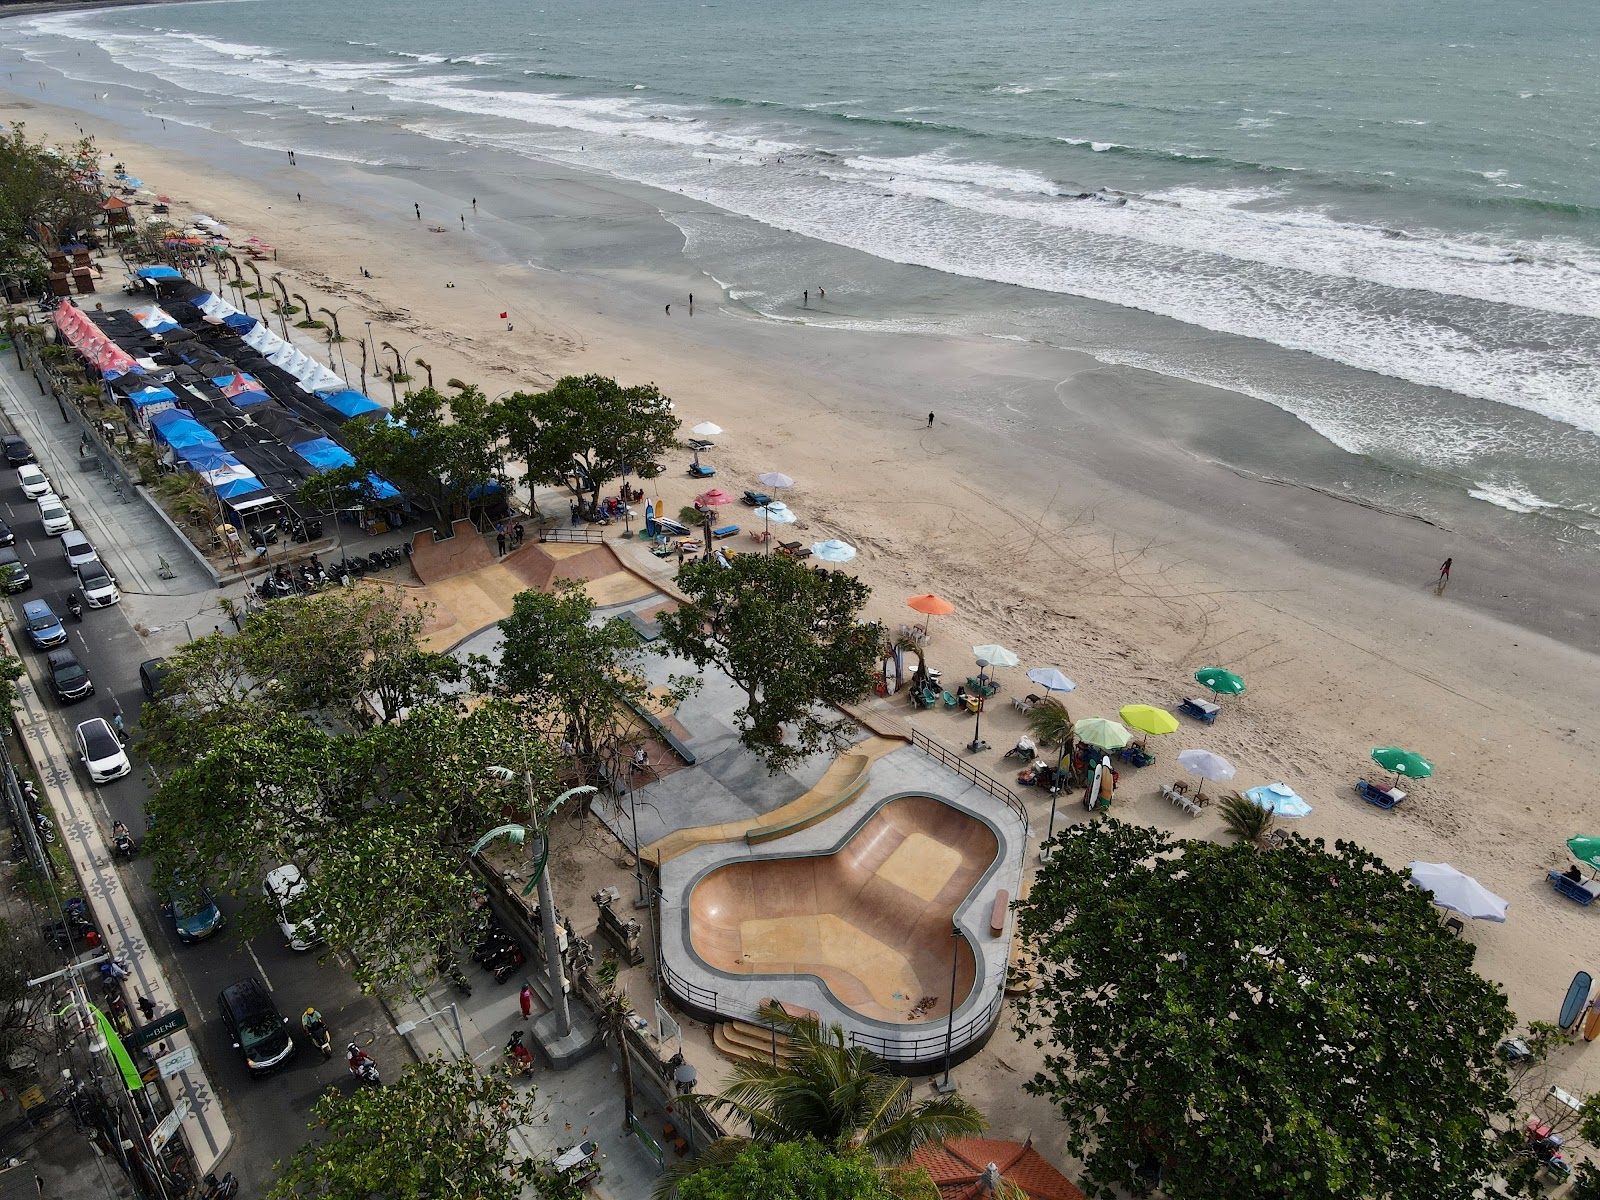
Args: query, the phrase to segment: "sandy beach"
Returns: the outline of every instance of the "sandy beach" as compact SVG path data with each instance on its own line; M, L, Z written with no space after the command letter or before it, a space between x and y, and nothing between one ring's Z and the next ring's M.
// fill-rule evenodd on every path
M1157 796L1181 747L1208 746L1236 763L1240 788L1283 779L1316 807L1292 828L1306 836L1360 841L1398 867L1413 859L1451 862L1511 901L1506 925L1468 924L1481 972L1504 985L1521 1019L1552 1021L1573 971L1593 968L1598 915L1551 893L1543 872L1565 862L1565 838L1600 831L1587 787L1600 762L1588 716L1600 705L1591 568L1354 502L1273 478L1273 447L1311 434L1290 416L1247 399L1052 349L984 340L859 333L753 318L707 277L670 268L679 231L660 217L671 196L552 166L537 173L467 150L453 174L426 177L321 158L227 144L201 131L163 131L135 112L115 119L3 96L0 118L65 141L79 124L183 214L203 212L274 245L289 288L338 313L343 328L431 362L435 378L477 381L491 397L585 371L661 384L688 425L710 419L726 429L712 455L720 484L737 493L765 469L790 473L801 538L841 537L862 549L852 568L875 590L870 614L894 628L913 619L903 598L931 590L955 602L956 614L935 621L930 659L955 679L967 673L973 643L1003 642L1029 665L1057 665L1079 684L1068 704L1074 716L1108 715L1127 702L1174 707L1201 665L1227 666L1250 683L1211 728L1189 723L1162 743L1156 767L1124 773L1115 812L1195 837L1220 834L1214 813L1190 820ZM1368 807L1351 790L1376 745L1401 745L1427 755L1438 771L1393 812ZM965 399L1051 398L1051 437L1023 445L1006 426L971 420ZM1001 755L1023 728L1018 714L998 705L985 718L983 768L1005 778ZM1226 465L1206 453L1191 413L1237 412ZM1579 1046L1561 1056L1557 1073L1573 1091L1600 1088L1600 1060ZM965 721L936 711L914 722L952 747L971 737ZM672 513L697 490L675 460L656 490ZM1457 564L1449 591L1434 594L1436 565L1448 555ZM1030 690L1021 669L999 672L1008 695ZM355 344L345 344L346 377L357 384ZM1041 837L1045 808L1025 791Z

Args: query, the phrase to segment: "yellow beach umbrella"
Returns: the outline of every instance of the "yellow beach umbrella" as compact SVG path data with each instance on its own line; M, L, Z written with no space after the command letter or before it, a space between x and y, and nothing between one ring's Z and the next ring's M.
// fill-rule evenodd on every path
M1149 705L1133 704L1124 706L1118 712L1124 724L1143 733L1157 735L1166 734L1176 731L1180 726L1174 715L1163 709Z

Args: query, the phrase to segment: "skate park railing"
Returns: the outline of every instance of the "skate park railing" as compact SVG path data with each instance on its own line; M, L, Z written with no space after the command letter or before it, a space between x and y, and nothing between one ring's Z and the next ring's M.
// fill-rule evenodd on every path
M603 544L606 536L602 530L582 527L553 526L538 529L538 542Z
M1025 806L1015 792L998 780L972 765L968 759L928 737L919 730L911 728L913 743L943 765L1005 803L1023 823L1024 834L1029 829L1029 819Z

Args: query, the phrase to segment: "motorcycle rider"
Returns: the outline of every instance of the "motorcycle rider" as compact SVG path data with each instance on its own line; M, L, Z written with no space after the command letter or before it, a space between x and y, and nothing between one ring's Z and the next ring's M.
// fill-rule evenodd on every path
M136 850L129 828L120 820L115 820L112 827L113 846L117 851L126 855L131 858Z
M77 592L74 590L68 592L67 602L67 606L72 617L77 618L81 618L82 610L82 606Z
M369 1070L372 1078L376 1078L377 1067L375 1061L353 1042L347 1045L347 1066L353 1076L360 1080L368 1077Z
M325 1058L331 1055L331 1034L320 1012L313 1007L309 1007L302 1012L301 1020L304 1031L318 1049L322 1051Z

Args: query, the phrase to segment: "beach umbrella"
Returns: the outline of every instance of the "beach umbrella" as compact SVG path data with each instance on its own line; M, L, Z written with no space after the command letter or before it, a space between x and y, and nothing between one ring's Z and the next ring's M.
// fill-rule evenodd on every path
M720 435L723 431L721 427L711 422L703 422L691 428L691 433L700 437L714 437Z
M857 549L846 542L836 539L830 539L813 544L811 548L813 557L823 561L838 563L849 562L857 556Z
M1592 836L1577 836L1568 840L1567 845L1570 853L1580 861L1600 871L1600 837Z
M770 552L770 525L774 523L781 525L797 523L798 517L782 501L772 501L767 504L758 506L754 511L763 517L764 527L764 543L769 554Z
M1415 779L1430 777L1433 772L1433 765L1421 756L1412 752L1397 747L1375 748L1371 753L1371 758L1380 765L1396 774L1396 786L1400 776Z
M1020 659L1016 654L1003 646L992 644L973 646L973 653L976 658L986 659L991 666L1004 667L1013 667L1020 664Z
M1203 667L1195 673L1194 678L1217 695L1239 695L1247 689L1243 679L1232 672L1216 667Z
M1051 667L1032 668L1026 673L1029 680L1044 687L1048 693L1055 691L1069 692L1075 689L1075 683L1057 668Z
M770 471L759 474L756 478L757 482L763 486L777 490L792 488L795 482L792 478L780 472Z
M1177 720L1166 710L1147 705L1125 705L1119 710L1119 715L1125 724L1146 734L1162 735L1176 731L1179 726Z
M1117 750L1127 745L1133 738L1121 724L1102 718L1092 717L1077 721L1073 727L1074 736L1081 742L1103 750Z
M1505 922L1508 904L1506 900L1491 892L1476 880L1448 864L1413 861L1408 864L1411 874L1411 881L1419 890L1430 893L1433 903L1471 918L1499 922Z
M907 605L913 610L926 615L947 615L955 612L955 606L950 602L934 594L925 594L908 598Z
M1243 795L1248 799L1277 816L1289 818L1303 817L1311 813L1313 807L1285 784L1274 783L1246 790Z
M1231 779L1236 773L1233 765L1220 755L1206 749L1190 749L1180 752L1178 757L1181 766L1190 773L1198 776L1204 781L1225 781ZM1197 800L1203 796L1203 783L1196 793Z
M712 507L723 506L734 502L734 497L719 488L714 488L696 497L696 503L704 507Z

